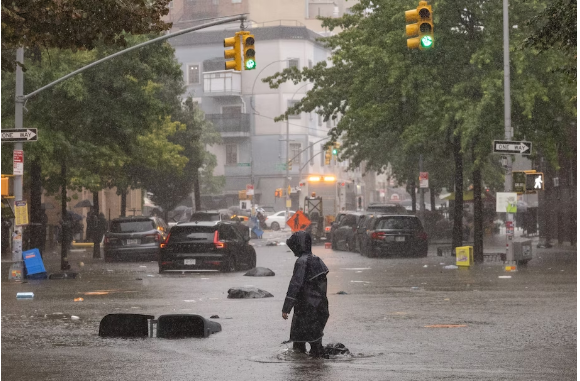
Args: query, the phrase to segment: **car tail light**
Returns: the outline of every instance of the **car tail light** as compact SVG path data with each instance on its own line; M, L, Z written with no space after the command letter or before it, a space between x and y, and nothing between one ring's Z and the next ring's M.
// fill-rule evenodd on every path
M428 236L426 232L422 231L416 234L416 237L422 240L425 240L425 242L428 238Z
M219 234L217 230L216 230L214 234L214 240L213 242L216 248L223 248L225 247L225 243L220 241L219 238Z
M172 233L169 233L167 237L164 242L163 241L160 245L160 248L165 248L167 245L169 241L170 235Z
M326 226L328 227L325 227L325 232L330 232L331 231L331 227L330 226Z
M370 236L372 240L373 239L377 239L382 240L385 238L385 233L383 232L372 232Z
M106 244L111 244L115 243L119 241L117 238L111 237L105 237L104 242Z

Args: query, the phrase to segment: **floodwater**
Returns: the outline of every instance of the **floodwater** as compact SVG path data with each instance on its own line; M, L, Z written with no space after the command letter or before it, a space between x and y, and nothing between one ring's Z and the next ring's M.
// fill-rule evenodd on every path
M489 263L470 269L444 269L454 258L437 256L432 251L427 258L364 258L360 254L315 247L314 252L328 264L330 316L322 344L342 342L352 353L322 360L291 352L291 344L282 344L289 336L290 320L282 320L281 309L295 258L286 246L258 246L258 266L270 268L277 274L273 277L244 277L244 271L234 273L158 274L156 263L106 263L90 258L90 253L71 253L70 262L81 274L80 279L31 281L21 284L2 281L2 377L12 380L294 380L576 380L576 253L542 254L516 272L506 273L500 263ZM99 321L107 314L120 312L158 315L181 313L199 314L207 318L217 314L223 330L204 339L110 339L98 337ZM237 286L254 286L270 292L275 297L260 299L227 299L227 289ZM34 300L16 300L16 292L35 293Z

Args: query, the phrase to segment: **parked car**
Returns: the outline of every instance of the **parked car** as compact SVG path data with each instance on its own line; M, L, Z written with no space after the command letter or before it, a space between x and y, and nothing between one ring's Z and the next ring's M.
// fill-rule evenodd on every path
M366 212L359 220L356 228L354 240L355 240L355 244L354 244L356 252L362 253L364 243L364 239L375 217L375 213L371 212Z
M372 212L386 214L391 214L404 215L408 214L407 210L404 206L400 204L390 203L372 203L367 207L367 211Z
M229 210L210 210L206 211L199 211L193 212L189 220L190 222L197 221L220 221L229 220L231 217Z
M257 211L262 213L264 216L268 216L272 215L276 213L276 211L273 206L260 206L256 208Z
M253 246L249 245L249 236L240 230L239 224L223 221L198 221L178 224L172 228L167 238L161 245L159 257L159 274L168 271L189 271L210 270L226 272L231 272L243 269L250 269L256 267L256 253Z
M338 226L342 218L348 213L352 213L353 212L342 211L337 214L334 221L328 226L325 228L326 240L330 242L332 242L332 236L334 232ZM333 249L337 249L334 246Z
M361 254L368 257L384 256L398 254L407 256L426 257L428 250L428 237L418 217L409 215L376 215L372 220L366 235L362 236L361 246L362 248Z
M343 248L349 251L355 251L355 234L357 226L360 220L365 214L364 212L350 212L343 216L332 233L332 248L336 250Z
M281 211L266 217L265 223L267 228L277 231L278 230L282 227L286 226L286 222L287 220L285 211ZM289 211L289 216L288 218L292 217L295 213L295 211Z
M164 220L159 217L155 217L134 216L132 217L122 217L113 219L110 224L104 238L104 258L107 263L116 260L122 261L139 260L158 260L159 248L161 242L166 239L169 229Z

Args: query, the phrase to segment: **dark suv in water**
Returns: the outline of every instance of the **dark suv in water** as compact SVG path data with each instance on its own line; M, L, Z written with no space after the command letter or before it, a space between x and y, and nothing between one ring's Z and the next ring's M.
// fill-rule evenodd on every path
M109 229L106 233L104 239L104 258L107 263L116 260L158 260L159 246L166 237L169 229L165 222L160 217L133 216L135 217L122 217L113 219L110 224Z
M191 271L210 270L226 272L231 272L243 269L250 269L256 267L256 253L253 247L249 243L250 239L246 227L235 223L223 221L199 221L195 222L181 223L172 228L166 240L161 245L159 257L159 274L168 271Z
M371 257L382 256L399 255L419 257L423 257L427 256L428 248L428 237L418 217L410 215L383 215L379 214L372 217L368 224L368 229L362 237L360 244L362 255Z

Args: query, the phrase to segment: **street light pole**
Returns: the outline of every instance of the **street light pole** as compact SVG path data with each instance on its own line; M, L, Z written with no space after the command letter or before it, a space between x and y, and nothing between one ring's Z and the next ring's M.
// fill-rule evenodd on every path
M15 110L15 124L14 128L19 129L23 128L23 110L24 106L23 91L24 83L22 66L24 59L24 47L17 48L16 57L17 64L16 69ZM12 264L9 271L9 279L15 280L19 280L23 278L22 246L22 235L23 231L22 226L15 224L14 232L12 242ZM23 174L14 174L14 201L22 201L23 197ZM23 150L23 142L14 143L14 151Z
M289 217L290 199L290 193L288 190L290 189L289 166L290 159L289 146L289 118L287 115L286 120L286 182L285 180L287 194L286 199L286 221ZM293 101L295 96L299 90L308 85L310 83L306 83L297 89L292 96L291 101Z
M505 138L508 142L513 136L511 124L511 106L510 83L510 66L509 43L509 28L508 5L508 0L503 0L503 56L504 60L503 64L504 68L504 128ZM513 252L513 228L513 213L506 213L506 225L509 224L512 229L506 229L506 260L511 263L514 259ZM512 189L512 160L511 155L507 155L507 161L504 188L505 192L510 192Z

